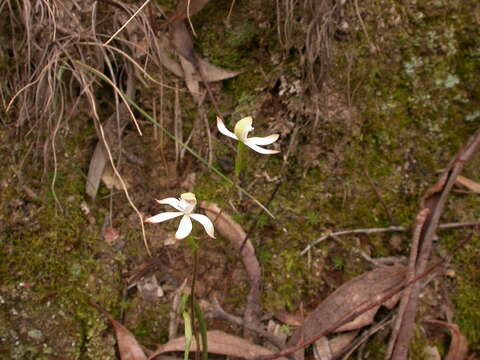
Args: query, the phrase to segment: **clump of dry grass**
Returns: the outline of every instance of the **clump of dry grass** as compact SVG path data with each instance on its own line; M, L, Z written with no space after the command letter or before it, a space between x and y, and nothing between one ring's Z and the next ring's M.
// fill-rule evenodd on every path
M100 87L99 73L106 75L114 89L114 98L117 115L121 101L120 90L125 91L127 80L133 77L143 82L145 77L152 79L143 69L147 67L147 62L156 62L156 54L150 54L145 44L150 42L154 43L154 32L145 13L138 13L123 31L116 36L114 46L104 45L108 38L135 12L133 6L117 3L113 6L92 0L81 1L7 0L4 6L8 7L12 24L12 48L16 62L16 83L10 83L11 90L14 95L8 105L9 110L14 104L16 117L15 126L22 139L30 139L43 150L39 152L44 162L44 175L55 156L55 139L60 129L73 118L84 110L92 118L99 120L97 91ZM141 65L137 62L141 59L145 62Z
M328 80L333 54L333 45L335 33L337 29L340 16L341 8L343 2L330 0L308 0L304 1L292 0L277 0L276 4L277 10L277 29L279 41L287 54L294 48L299 54L301 65L303 69L302 88L303 98L310 99L311 112L315 114L314 126L317 126L320 116L324 87Z
M57 175L57 136L73 118L85 118L77 115L84 113L94 120L98 138L102 165L98 173L98 182L105 165L108 161L123 185L128 202L139 216L147 252L149 253L141 215L132 200L116 166L120 160L122 132L131 118L140 134L140 129L127 98L134 100L136 84L146 78L162 86L145 71L150 62L161 66L158 60L159 46L148 16L131 5L108 1L102 2L91 0L79 1L47 0L8 0L2 5L8 8L11 20L12 42L11 46L16 62L16 81L9 83L9 91L13 94L6 108L16 115L14 125L20 140L30 143L32 147L42 151L32 151L37 160L43 160L43 179L47 178L47 171L53 167L52 194L60 210L61 205L55 194L55 183ZM108 83L113 90L114 109L108 120L101 122L98 109L101 98L99 94L102 80ZM154 12L162 12L157 6Z
M313 127L317 128L321 120L329 117L328 113L332 97L338 98L339 94L331 85L330 72L332 61L335 54L335 36L341 20L342 7L346 1L324 0L308 0L304 1L290 0L277 0L277 29L279 41L284 49L286 55L294 51L298 54L300 73L300 84L299 89L302 100L300 105L301 109L295 109L296 113L304 113L306 118L313 119Z
M287 53L293 46L303 55L304 59L303 63L305 76L304 80L308 82L308 88L315 92L321 91L323 83L327 80L333 53L332 45L337 27L341 9L342 2L329 0L308 0L304 1L290 0L277 0L277 29L279 41Z

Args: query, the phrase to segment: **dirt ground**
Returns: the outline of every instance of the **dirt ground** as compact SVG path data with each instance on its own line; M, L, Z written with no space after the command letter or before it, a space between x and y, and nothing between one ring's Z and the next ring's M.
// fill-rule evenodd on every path
M420 200L480 124L480 8L475 0L394 1L368 1L222 0L209 2L180 27L160 25L176 13L174 1L152 1L113 41L101 46L141 5L140 1L110 2L40 1L6 0L0 7L4 15L0 21L0 215L0 357L7 359L117 359L116 337L107 318L89 303L93 300L131 331L141 344L151 350L168 341L172 302L182 283L191 284L194 258L191 242L173 240L179 220L143 225L141 219L172 209L154 201L194 191L198 200L216 204L248 234L261 270L259 327L275 323L281 334L293 335L298 323L344 283L378 267L378 259L407 263L413 239L409 231L349 234L329 237L302 253L315 240L337 231L412 225L420 208ZM432 350L444 359L453 340L444 327L426 322L434 319L457 325L468 342L468 354L472 359L480 356L480 238L478 228L467 225L437 231L429 264L447 258L422 288L410 350L410 359L425 359ZM191 238L198 244L199 257L195 294L207 317L208 328L243 336L243 328L209 312L214 297L230 315L243 316L252 282L228 230L210 239L195 222ZM480 211L480 158L477 154L468 163L447 199L440 224L477 222ZM235 168L237 142L218 133L215 117L221 116L230 130L241 117L253 116L254 137L279 133L279 141L265 147L280 150L279 154L265 155L249 150L243 153L241 173L237 176ZM108 152L102 147L106 166L94 200L87 191L93 155L103 131L123 185L112 169ZM367 338L352 355L362 359L384 359L392 326L387 324ZM396 313L383 307L358 336ZM135 123L114 88L118 87L130 97ZM200 75L187 59L207 61ZM471 234L471 239L459 250L455 246ZM264 338L257 337L255 343L265 345ZM181 320L177 334L184 333ZM307 358L319 356L308 350Z

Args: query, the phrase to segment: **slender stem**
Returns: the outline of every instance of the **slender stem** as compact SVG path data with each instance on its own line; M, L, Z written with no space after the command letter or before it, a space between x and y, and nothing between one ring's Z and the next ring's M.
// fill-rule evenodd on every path
M201 309L196 300L194 303L195 308L195 312L197 319L199 327L201 337L202 345L202 360L208 360L208 349L207 328L206 323Z
M240 141L239 140L237 147L237 151L235 161L235 177L238 185L239 183L240 185L240 176L242 169L244 166L244 160L246 151L246 146Z

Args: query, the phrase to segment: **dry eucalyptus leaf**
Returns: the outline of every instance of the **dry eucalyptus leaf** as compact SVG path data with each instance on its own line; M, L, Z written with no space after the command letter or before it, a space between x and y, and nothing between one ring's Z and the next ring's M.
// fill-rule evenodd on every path
M147 360L145 353L140 345L137 341L133 334L117 321L109 314L98 305L92 302L91 304L106 316L112 324L114 329L117 340L118 348L121 360Z
M456 180L455 184L458 185L460 185L464 187L477 194L480 194L480 183L474 181L463 176L459 175Z
M324 336L325 337L322 337L314 343L313 350L315 360L332 360L333 356L330 347L328 339Z
M177 52L179 54L195 66L198 64L198 59L195 53L193 45L193 41L192 36L190 32L187 28L184 21L173 23L171 28L170 35L171 42L174 48Z
M231 71L223 69L212 64L203 58L199 58L199 65L203 72L206 81L211 82L221 81L227 79L232 78L240 74L240 71Z
M313 348L314 354L316 360L326 360L337 359L343 350L355 339L358 334L358 330L353 332L351 332L339 335L332 339L327 339L327 337L323 337L316 341Z
M147 358L143 350L139 344L136 340L133 334L127 330L124 326L112 318L110 316L110 320L114 328L117 340L118 347L121 360L146 360Z
M183 69L183 76L186 81L190 78L190 83L194 81L200 82L203 80L197 70L200 68L206 81L209 82L219 81L233 77L239 74L239 72L228 71L211 64L206 59L201 59L195 51L193 45L193 40L190 32L183 21L175 24L172 28L171 33L171 43L174 49L186 60L192 65L189 67L182 63L181 65ZM193 84L190 84L189 90L192 92L190 88ZM194 92L198 94L198 90Z
M288 347L292 347L322 332L340 322L354 311L367 304L372 303L384 296L395 287L400 285L405 279L406 267L401 265L378 268L355 278L344 284L329 296L311 313L305 318L304 325L297 330L287 344ZM356 319L342 327L344 331L348 324L353 324L357 321ZM295 357L302 358L299 352ZM361 315L362 322L358 323L357 326L365 320Z
M246 340L217 330L207 331L208 347L208 353L230 356L237 358L252 359L259 356L271 355L273 352L263 347L253 344ZM159 355L169 352L183 352L185 348L185 337L179 337L159 347L148 359L154 359ZM192 340L191 351L196 351L197 348L194 337ZM280 359L287 360L284 358L278 358Z
M156 54L161 65L162 65L169 71L178 77L183 78L183 71L181 66L178 61L173 58L173 51L171 42L170 42L165 34L159 33L157 37L157 40L155 44L157 49Z
M201 102L200 101L200 87L199 82L194 76L196 72L195 67L188 61L184 57L180 57L181 64L183 69L185 82L190 93L197 103Z
M342 332L347 331L356 330L371 324L374 322L374 318L380 306L377 306L365 312L352 321L336 329L336 332ZM389 309L392 309L398 302L402 294L401 292L381 304Z
M95 199L98 190L102 175L104 171L106 164L106 156L105 151L103 147L99 141L95 149L94 153L90 162L89 167L86 184L86 192L89 197Z
M359 331L354 331L352 332L344 333L337 336L330 340L329 341L330 348L332 352L334 358L337 358L340 353L349 345L351 344L353 340L357 337Z
M334 331L338 332L341 332L354 330L359 329L366 326L371 324L374 322L374 318L380 306L376 306L371 309L365 312L356 318L352 321L347 323L346 324L341 326Z
M159 35L159 40L164 40L158 43L159 52L157 51L158 60L168 71L181 78L185 78L184 72L180 63L167 54L172 53L172 46L163 35ZM225 80L236 76L242 72L236 71L231 71L223 69L212 64L205 59L201 58L196 54L198 61L198 66L200 66L204 75L205 81L210 82L215 82ZM200 82L202 78L196 72L194 75L194 79Z

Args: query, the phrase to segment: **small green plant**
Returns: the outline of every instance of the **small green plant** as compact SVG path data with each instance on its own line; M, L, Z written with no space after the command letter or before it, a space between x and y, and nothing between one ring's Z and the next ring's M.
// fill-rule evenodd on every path
M182 299L181 311L184 321L185 343L184 359L187 360L189 353L193 336L196 339L197 349L200 342L195 326L195 320L197 320L199 326L203 351L203 360L208 359L206 327L205 321L202 312L195 299L195 286L197 274L198 260L198 251L199 247L193 238L188 236L191 232L193 227L191 219L200 223L204 228L209 237L214 238L214 226L211 220L205 215L193 213L197 203L196 197L194 193L182 193L179 199L173 198L166 198L161 200L157 200L158 204L169 205L175 208L178 212L163 212L146 219L145 221L151 223L159 223L177 217L182 216L179 226L175 235L176 240L186 239L192 247L194 254L194 259L191 290L191 294L185 294ZM190 313L187 309L187 301L190 306Z
M342 270L344 267L345 263L343 258L338 256L335 256L333 259L333 268L336 270Z

